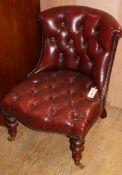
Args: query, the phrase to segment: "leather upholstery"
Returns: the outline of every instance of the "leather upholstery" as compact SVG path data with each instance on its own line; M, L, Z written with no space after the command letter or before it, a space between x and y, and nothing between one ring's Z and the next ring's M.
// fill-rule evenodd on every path
M98 93L93 100L87 98L87 94L90 88L94 85L92 81L87 77L78 72L67 71L63 70L63 71L42 72L38 73L28 80L16 86L4 99L2 105L3 110L8 114L7 115L13 116L27 125L33 128L39 129L41 130L57 132L64 133L71 136L77 137L81 137L84 132L85 135L88 129L95 121L102 112L102 104L100 103L100 99ZM6 111L6 109L9 109L9 111Z
M74 70L78 70L86 75L91 76L97 87L101 90L105 84L106 77L108 69L109 64L112 59L112 54L114 41L117 33L120 34L121 28L119 24L114 20L112 16L109 15L102 11L93 9L87 7L72 6L68 7L58 7L50 9L39 14L39 18L41 22L42 26L43 38L43 51L41 55L40 62L37 69L38 71L47 70L63 69Z
M58 7L50 9L40 13L39 18L41 22L43 39L43 47L39 62L36 68L28 75L28 79L15 87L5 96L1 103L2 112L8 116L13 116L26 125L32 128L42 130L62 133L73 137L80 138L87 133L90 128L101 114L104 109L104 103L103 99L105 94L102 91L106 91L111 70L118 39L121 34L121 28L113 17L102 11L86 7L67 6L69 7ZM91 87L96 86L99 90L95 97L91 100L86 97Z

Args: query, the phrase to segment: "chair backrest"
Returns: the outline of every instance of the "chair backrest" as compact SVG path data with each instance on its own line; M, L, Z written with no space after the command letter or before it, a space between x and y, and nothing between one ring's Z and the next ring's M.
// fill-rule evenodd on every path
M42 48L43 46L42 52L38 66L38 70L50 70L59 69L78 70L82 72L82 73L91 77L99 89L102 90L105 85L106 80L109 79L110 74L114 56L119 37L121 36L121 28L117 21L110 15L103 11L87 7L79 6L60 6L41 12L39 16L42 26L42 31L43 39Z

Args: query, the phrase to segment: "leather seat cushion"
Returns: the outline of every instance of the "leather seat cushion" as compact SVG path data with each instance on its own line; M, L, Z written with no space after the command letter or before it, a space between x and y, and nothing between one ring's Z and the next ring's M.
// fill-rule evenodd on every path
M102 109L102 105L100 100L98 92L95 97L92 99L87 98L87 95L91 87L94 86L93 82L86 76L81 74L80 72L74 71L59 70L57 71L49 71L41 72L37 73L27 80L19 84L14 88L10 92L1 102L2 110L6 115L15 117L26 125L32 128L39 130L50 131L54 132L63 133L67 135L80 138L84 133L85 135L93 123L94 123L101 113Z

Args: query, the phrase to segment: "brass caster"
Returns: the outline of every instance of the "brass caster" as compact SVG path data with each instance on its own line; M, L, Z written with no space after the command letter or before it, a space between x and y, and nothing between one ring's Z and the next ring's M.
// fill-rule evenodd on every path
M15 136L11 136L6 139L9 141L15 141Z
M81 169L84 169L84 165L80 163L75 165L77 166L77 167Z

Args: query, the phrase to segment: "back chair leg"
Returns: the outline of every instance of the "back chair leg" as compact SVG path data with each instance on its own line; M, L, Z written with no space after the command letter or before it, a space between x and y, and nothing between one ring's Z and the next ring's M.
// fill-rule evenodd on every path
M7 140L11 141L15 140L15 139L17 132L17 128L18 124L17 119L13 117L9 117L7 116L5 120L7 128L8 128L8 134L11 136L7 138L9 139Z
M70 149L72 152L72 157L76 166L80 166L79 165L81 166L80 161L82 157L82 153L84 149L84 139L79 140L74 138L70 138ZM83 166L82 167L83 169Z
M103 119L107 117L107 113L105 107L101 115L102 120Z

